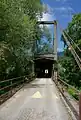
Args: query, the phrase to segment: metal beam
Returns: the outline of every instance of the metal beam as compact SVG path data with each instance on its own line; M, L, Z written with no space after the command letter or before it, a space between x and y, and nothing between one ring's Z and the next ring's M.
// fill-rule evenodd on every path
M57 61L57 22L55 20L54 27L54 60Z
M52 25L57 23L55 19L54 21L39 21L36 23L41 24L48 24L48 25L52 24Z

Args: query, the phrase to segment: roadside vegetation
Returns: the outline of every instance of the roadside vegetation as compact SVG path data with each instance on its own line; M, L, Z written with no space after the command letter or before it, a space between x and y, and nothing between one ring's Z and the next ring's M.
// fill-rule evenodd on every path
M0 1L0 80L3 80L20 76L30 74L32 71L32 65L34 57L35 52L37 52L37 49L41 39L41 37L45 35L47 38L48 36L48 40L50 40L50 37L48 29L45 26L41 29L37 23L38 19L42 18L42 15L45 11L46 13L47 8L46 6L42 4L40 0L3 0L5 1Z
M79 90L81 90L81 71L78 66L72 54L71 53L70 49L66 46L66 43L62 35L62 41L64 41L64 45L65 47L64 52L64 56L59 59L60 66L60 70L59 71L60 75L64 81L73 86ZM81 14L77 14L73 16L72 20L68 25L68 27L63 31L66 31L77 45L81 50ZM71 89L69 89L68 92L77 99L77 96L75 92ZM81 51L79 51L75 45L74 43L73 46L79 56L80 58L81 56ZM67 37L70 42L70 39L67 35Z

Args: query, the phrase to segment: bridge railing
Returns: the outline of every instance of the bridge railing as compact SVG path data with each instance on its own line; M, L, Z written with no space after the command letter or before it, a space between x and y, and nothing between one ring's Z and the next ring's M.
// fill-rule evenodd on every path
M79 119L79 103L80 91L74 87L63 80L62 79L58 74L57 82L56 80L55 82L59 90L67 103L70 108L73 112L77 120ZM74 106L73 104L74 101ZM76 104L75 105L75 103L76 103Z
M80 91L76 88L69 84L63 80L62 79L59 75L58 78L58 82L63 86L61 87L65 90L71 89L72 91L72 92L76 94L78 98L76 98L76 97L72 95L72 93L71 92L72 98L73 97L77 100L79 100ZM70 93L71 91L67 91Z
M14 78L6 80L0 81L0 104L4 102L4 101L10 97L24 85L24 83L27 83L31 81L31 79L32 81L34 77L35 79L35 77L34 73L30 73L32 74L27 75Z

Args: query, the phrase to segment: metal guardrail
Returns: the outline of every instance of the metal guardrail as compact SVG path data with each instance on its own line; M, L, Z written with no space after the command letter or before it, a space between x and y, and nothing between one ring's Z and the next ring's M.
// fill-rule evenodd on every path
M33 74L32 72L31 74L18 77L6 80L0 81L0 83L11 81L13 81L13 80L25 77L27 77Z
M28 80L32 78L33 80L34 74L32 73L28 75L27 75L14 78L6 80L0 81L0 103L1 105L2 101L4 102L6 98L6 94L7 95L10 93L9 97L10 96L11 96L22 87L25 82L28 82L32 80ZM16 88L18 90L15 91ZM14 90L15 92L12 91Z

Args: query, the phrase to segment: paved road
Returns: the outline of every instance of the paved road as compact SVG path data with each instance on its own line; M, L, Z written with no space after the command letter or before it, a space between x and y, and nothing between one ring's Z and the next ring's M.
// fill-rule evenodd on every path
M31 83L27 85L15 94L15 95L2 105L0 107L0 120L71 120L71 119L66 108L65 107L60 97L56 87L52 80L50 79L40 78L42 79L37 79L32 82Z

